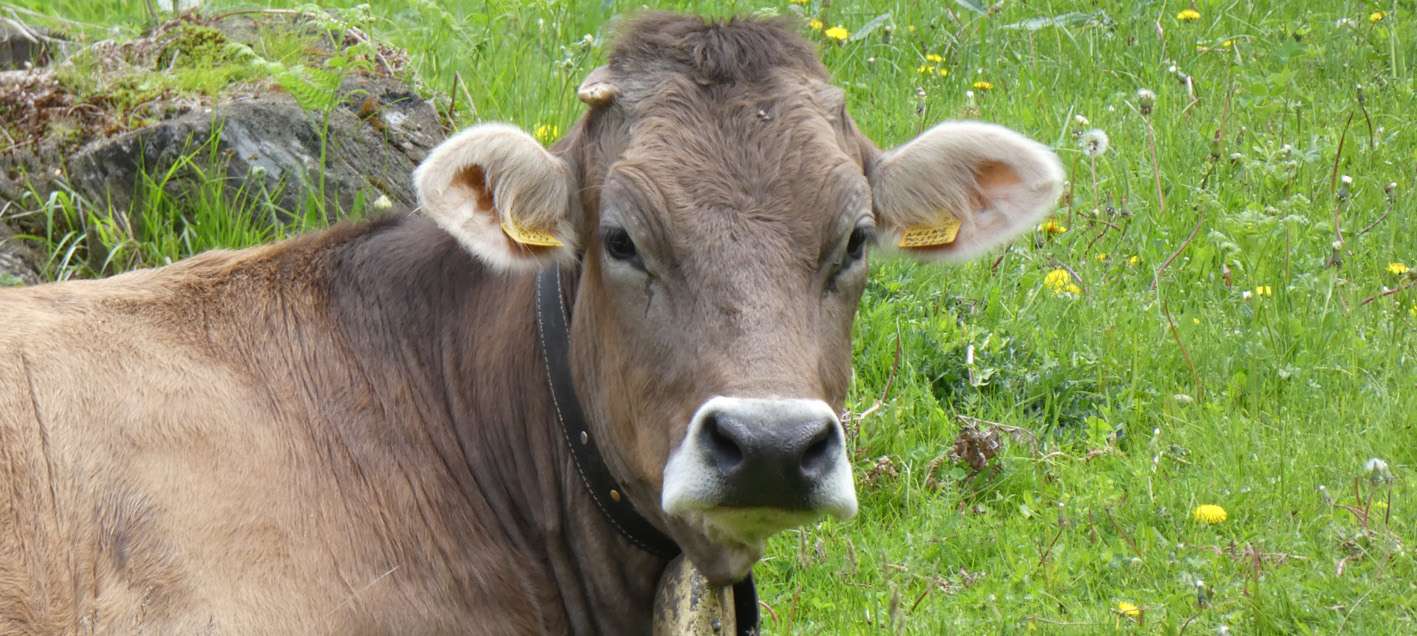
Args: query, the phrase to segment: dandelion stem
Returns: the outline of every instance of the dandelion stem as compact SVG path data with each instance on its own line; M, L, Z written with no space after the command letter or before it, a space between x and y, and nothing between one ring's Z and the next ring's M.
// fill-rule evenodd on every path
M1417 286L1417 279L1413 279L1406 284L1390 290L1372 296L1358 303L1360 307L1379 298L1395 294Z
M1369 225L1365 227L1354 235L1353 238L1357 238L1360 237L1386 219L1391 209L1387 210L1379 218Z
M1094 206L1096 206L1099 199L1098 195L1098 191L1096 169L1096 156L1090 158L1090 165L1092 182L1093 198Z
M1153 129L1148 118L1144 116L1144 122L1146 126L1153 169L1158 196L1159 214L1164 215L1166 208L1160 180L1159 167L1156 154L1156 148Z
M1064 524L1060 523L1057 531L1045 550L1042 555L1038 564L1035 569L1039 569L1043 567L1053 548L1064 530Z
M1371 119L1364 103L1361 99L1358 104L1361 111L1364 115L1369 133L1370 143L1370 150L1376 149L1374 131Z
M1331 174L1331 196L1337 191L1338 174L1338 168L1346 138L1346 134L1354 114L1350 112L1349 116L1345 123L1337 148Z
M1104 505L1104 511L1110 521L1130 546L1139 558L1143 556L1135 543L1131 538L1114 519L1110 512L1110 507Z
M1177 329L1169 312L1168 302L1163 298L1162 305L1163 314L1166 318L1171 334L1182 354L1185 361L1192 372L1196 382L1197 400L1204 400L1204 386L1201 377L1196 368L1191 357L1188 352L1180 337Z
M1166 259L1154 275L1154 279L1148 291L1153 291L1157 288L1160 276L1171 263L1185 248L1189 246L1197 234L1202 225L1203 219L1203 212L1198 211L1196 224L1191 233L1183 243L1171 256Z

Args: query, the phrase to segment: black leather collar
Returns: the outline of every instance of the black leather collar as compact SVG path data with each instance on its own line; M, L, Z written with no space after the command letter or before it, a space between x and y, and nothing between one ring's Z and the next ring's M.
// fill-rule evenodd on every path
M543 269L536 279L536 309L537 329L548 380L562 433L581 477L593 500L611 525L632 543L647 552L668 559L682 552L678 545L637 512L628 497L609 471L587 426L574 390L570 362L569 321L570 315L562 289L559 267L551 266ZM734 586L735 612L740 636L757 635L760 620L755 585L751 575Z

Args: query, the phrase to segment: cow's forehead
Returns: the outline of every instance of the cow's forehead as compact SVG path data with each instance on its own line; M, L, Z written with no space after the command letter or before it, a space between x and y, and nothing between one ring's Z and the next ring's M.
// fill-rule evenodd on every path
M793 241L815 243L840 225L852 223L869 204L860 151L845 120L840 91L818 80L787 78L774 82L703 87L684 81L665 80L657 91L627 109L629 138L610 175L624 187L652 190L637 197L651 205L679 235L773 229L793 235Z

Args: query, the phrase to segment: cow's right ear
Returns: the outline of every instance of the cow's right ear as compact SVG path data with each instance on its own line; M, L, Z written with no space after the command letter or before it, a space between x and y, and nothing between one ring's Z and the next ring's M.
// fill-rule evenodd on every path
M528 270L575 258L577 238L573 218L573 173L565 162L544 149L533 137L511 125L490 123L470 127L437 146L414 172L414 182L422 209L475 256L494 268L505 270Z

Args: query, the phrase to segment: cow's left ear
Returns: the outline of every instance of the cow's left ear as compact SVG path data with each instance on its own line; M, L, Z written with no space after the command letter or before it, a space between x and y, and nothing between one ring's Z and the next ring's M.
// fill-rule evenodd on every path
M884 153L868 172L879 229L890 244L923 261L963 261L1010 239L1039 222L1050 211L1061 190L1064 173L1056 155L1046 147L1002 126L978 122L951 122L938 125L905 144Z
M469 251L494 268L506 270L536 269L553 262L575 259L577 238L573 214L576 206L572 171L563 160L553 155L523 130L506 124L481 124L467 129L438 145L413 173L421 208Z

